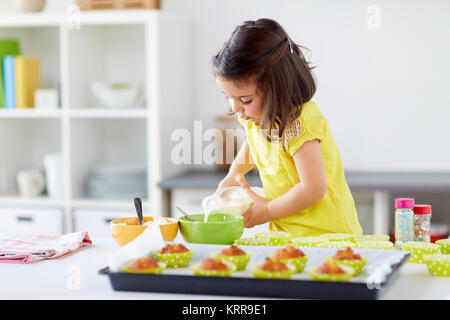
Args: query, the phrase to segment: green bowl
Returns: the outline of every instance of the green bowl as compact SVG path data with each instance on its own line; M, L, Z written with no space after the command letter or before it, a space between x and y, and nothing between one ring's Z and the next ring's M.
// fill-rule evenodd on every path
M440 247L440 252L443 254L450 254L450 239L441 239L436 241L435 240L435 244L438 244Z
M209 215L208 222L203 223L204 214L192 214L191 217L196 221L194 222L190 221L187 217L183 217L179 218L179 226L181 235L186 242L208 244L231 244L242 235L244 228L244 219L242 216L229 214L215 213Z

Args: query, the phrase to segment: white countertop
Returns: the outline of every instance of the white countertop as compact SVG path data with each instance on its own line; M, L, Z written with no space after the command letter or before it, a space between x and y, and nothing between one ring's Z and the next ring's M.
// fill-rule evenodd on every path
M174 294L130 292L113 291L107 276L98 274L99 270L107 266L107 258L109 254L118 248L111 238L93 238L93 246L61 258L47 260L30 264L12 264L0 263L0 299L94 299L104 299L108 300L119 299L123 300L130 299L172 300L235 299L255 299L255 297L245 297L202 295ZM400 269L400 273L382 297L384 299L450 299L450 277L434 277L429 274L425 265L407 263Z

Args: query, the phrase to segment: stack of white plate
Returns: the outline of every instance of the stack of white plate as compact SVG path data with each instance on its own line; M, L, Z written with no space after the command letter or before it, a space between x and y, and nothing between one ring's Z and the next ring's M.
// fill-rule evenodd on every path
M145 166L130 165L126 166L100 166L92 169L87 181L87 196L90 198L116 200L129 200L138 197L145 199L147 198L147 171Z

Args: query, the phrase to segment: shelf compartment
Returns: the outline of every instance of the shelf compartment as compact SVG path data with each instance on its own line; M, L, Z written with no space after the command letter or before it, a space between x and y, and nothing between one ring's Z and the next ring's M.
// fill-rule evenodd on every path
M0 119L0 148L5 151L0 153L0 196L14 196L18 195L18 190L16 180L17 171L33 169L43 170L44 166L44 156L51 153L60 152L62 148L61 137L61 121L57 119Z
M71 151L72 199L107 200L132 200L133 196L127 197L128 191L134 190L136 195L144 199L148 199L147 145L146 124L146 119L71 119ZM117 178L118 173L114 168L125 172L123 181ZM99 174L93 175L94 169L101 167L102 179ZM123 194L119 191L124 187ZM111 190L106 192L98 190ZM130 186L127 191L126 186Z
M40 61L41 87L44 88L56 88L60 93L60 28L57 26L32 26L28 27L24 26L18 27L0 28L0 38L17 39L19 43L21 55L38 57Z
M91 89L92 82L100 82L105 84L120 83L128 83L139 86L140 97L135 104L137 108L143 108L145 104L143 99L146 86L146 75L145 24L125 24L123 25L84 25L79 29L69 30L68 35L69 73L70 109L77 109L96 108L102 104L94 96Z

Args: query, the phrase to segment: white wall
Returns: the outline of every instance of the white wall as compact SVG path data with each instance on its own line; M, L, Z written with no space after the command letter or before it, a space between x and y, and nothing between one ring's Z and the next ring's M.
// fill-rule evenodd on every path
M450 39L450 2L446 0L410 0L380 1L346 0L336 1L322 0L164 0L164 9L183 12L194 21L194 73L196 117L205 121L204 127L214 127L214 116L227 110L227 105L211 74L210 64L212 55L216 53L237 25L245 20L252 20L264 17L273 18L280 22L295 41L311 49L313 63L318 66L315 72L318 82L318 90L314 99L330 122L332 130L340 148L345 168L351 170L422 170L427 171L450 170ZM376 5L380 10L380 30L370 30L365 23L370 16L366 11L370 5Z
M315 72L318 82L318 90L314 99L328 119L338 144L347 170L389 170L450 171L450 39L450 0L335 0L162 0L164 10L182 12L192 20L194 33L193 38L193 72L195 119L202 120L204 129L215 126L214 117L228 110L227 104L216 84L211 73L211 59L239 23L264 17L273 18L280 22L295 41L313 50L311 60L316 67ZM372 30L367 27L367 21L370 17L366 10L373 4L380 10L380 30ZM46 11L64 11L71 0L48 0ZM0 0L0 12L14 11L12 0Z

